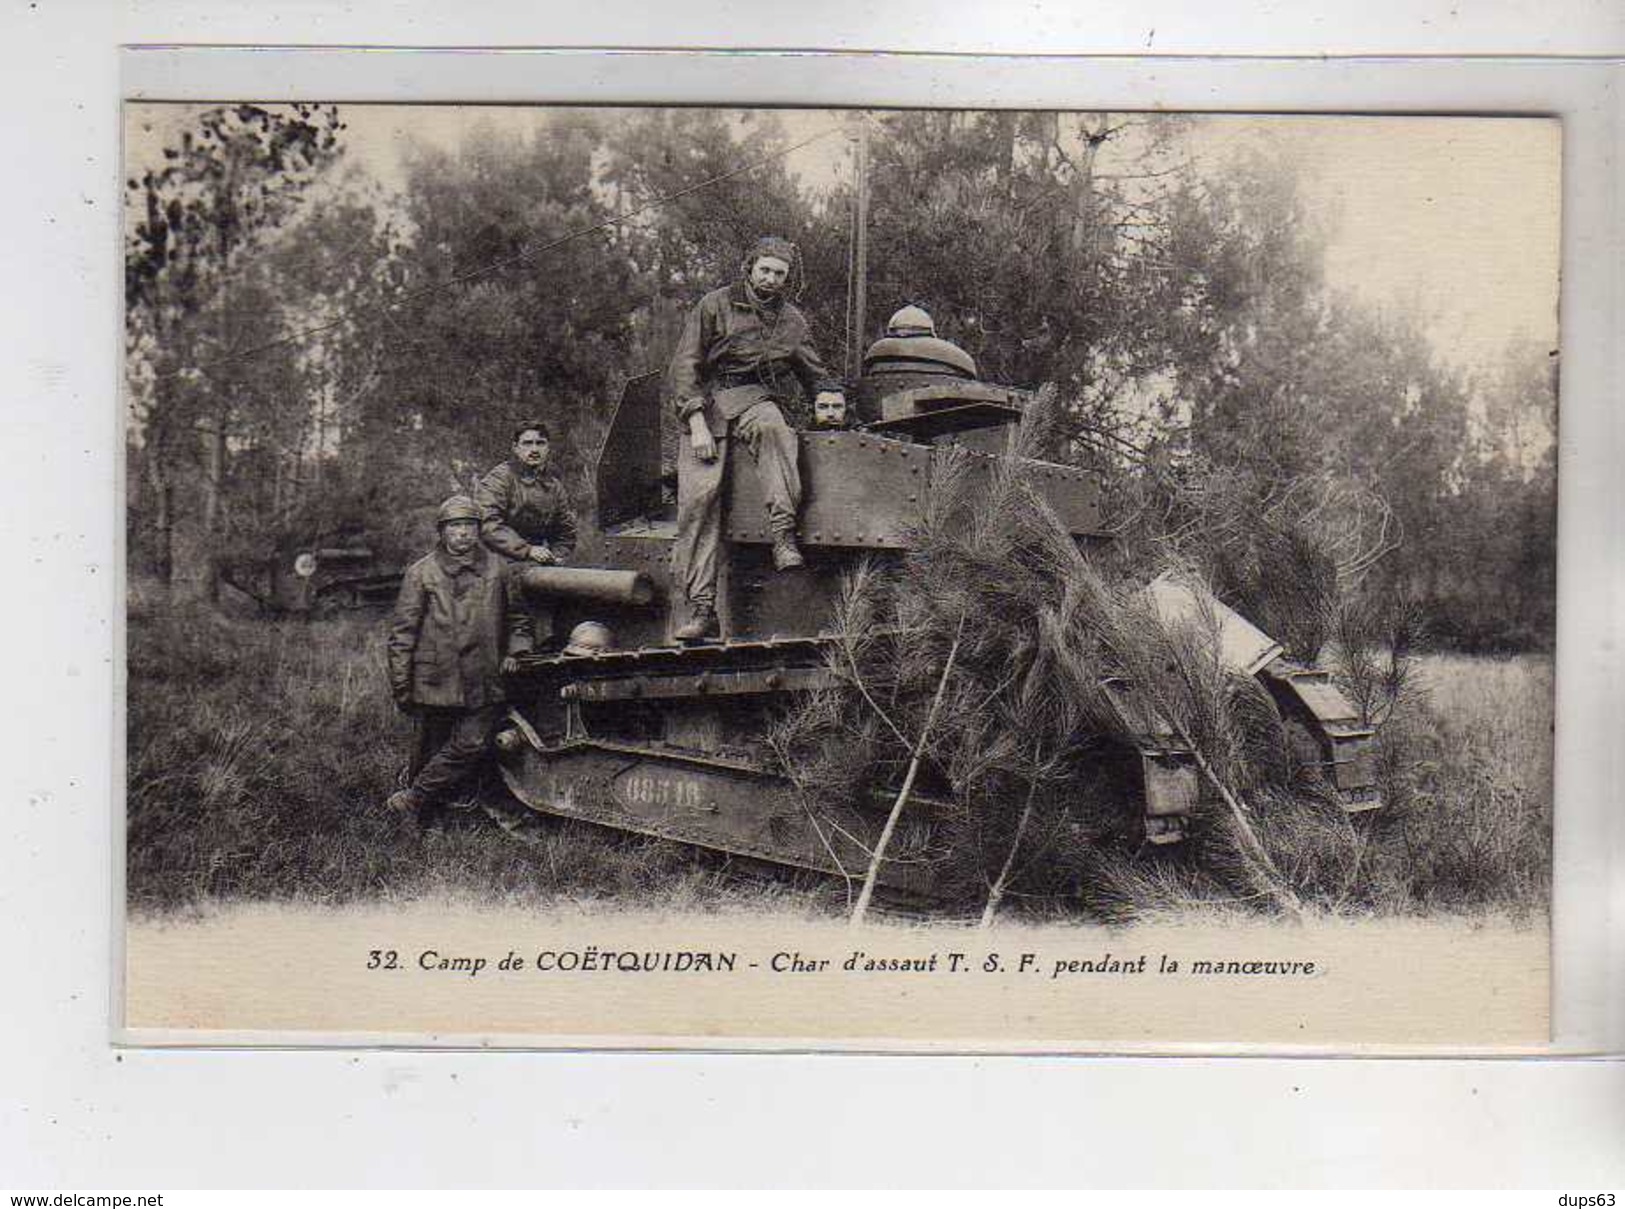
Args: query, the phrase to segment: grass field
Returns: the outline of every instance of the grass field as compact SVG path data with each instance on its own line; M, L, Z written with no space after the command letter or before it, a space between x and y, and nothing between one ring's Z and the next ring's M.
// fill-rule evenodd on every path
M515 906L601 901L654 909L713 909L751 903L812 916L840 911L846 894L824 881L772 877L753 865L584 825L562 824L544 829L532 846L518 843L477 812L453 815L447 828L425 833L384 813L381 800L396 786L411 727L392 707L385 686L382 626L373 616L304 623L227 617L197 604L174 609L139 597L131 603L128 633L128 902L138 912L164 912L226 901L361 902L439 897ZM1389 809L1351 821L1335 810L1265 802L1259 808L1261 836L1281 872L1314 911L1330 915L1495 914L1521 918L1545 912L1550 889L1552 676L1549 656L1502 658L1427 657L1422 664L1421 693L1392 724L1387 742ZM1123 919L1183 910L1247 910L1222 882L1190 872L1199 853L1169 860L1104 855L1084 904L1095 918ZM1051 902L1028 907L1048 915L1072 908Z
M174 611L135 603L129 613L127 720L127 898L133 910L165 910L228 900L336 903L442 895L518 905L636 896L642 902L686 908L737 902L745 893L769 903L818 902L823 894L664 843L563 822L546 830L534 847L518 844L478 812L453 813L444 828L425 832L384 812L381 801L397 786L411 734L411 721L394 709L386 688L382 625L376 615L307 622L228 618L196 604Z

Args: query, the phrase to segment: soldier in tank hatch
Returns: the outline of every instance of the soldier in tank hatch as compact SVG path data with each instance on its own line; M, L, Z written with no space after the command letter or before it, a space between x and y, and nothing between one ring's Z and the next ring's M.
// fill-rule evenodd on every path
M551 566L567 563L577 542L577 519L562 481L551 471L551 432L541 419L522 419L513 426L511 456L488 472L480 481L473 498L480 511L480 535L485 545L504 559L523 565ZM531 596L529 602L536 647L546 647L553 641L553 610L548 601Z
M820 395L815 402L813 414L813 431L837 431L853 427L852 419L844 395L826 393Z
M515 657L532 649L532 621L508 561L487 549L480 541L481 511L468 496L452 496L442 503L437 515L437 548L407 569L391 620L387 648L391 692L398 707L415 716L417 734L410 767L411 785L391 795L385 804L391 811L415 815L424 826L434 821L456 790L484 760L505 701L502 676L516 669Z
M794 536L801 499L798 441L780 409L798 388L817 398L844 394L838 381L829 374L813 346L807 318L785 296L798 260L795 246L784 239L769 236L758 241L743 264L741 280L705 295L691 312L669 365L669 384L683 432L678 455L678 521L673 556L690 616L673 634L681 642L700 642L717 635L716 588L723 490L730 446L742 445L750 454L764 494L775 569L783 571L803 564Z

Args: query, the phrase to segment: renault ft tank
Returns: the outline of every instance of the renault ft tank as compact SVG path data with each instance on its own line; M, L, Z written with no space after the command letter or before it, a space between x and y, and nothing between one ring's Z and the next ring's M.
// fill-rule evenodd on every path
M799 696L838 684L827 660L843 573L862 557L902 556L909 548L933 462L947 442L960 446L989 475L1030 398L1025 391L981 382L969 354L936 336L923 324L895 326L865 357L856 428L799 434L804 500L798 529L806 566L776 574L755 474L729 474L718 587L721 641L689 647L673 643L675 506L662 470L662 417L658 376L633 379L623 391L595 465L596 526L584 527L571 568L528 568L527 587L552 597L561 634L586 618L605 624L613 640L526 657L511 682L509 721L496 738L505 782L521 803L537 811L832 875L865 868L891 797L814 814L764 751L763 732ZM1217 608L1225 657L1267 686L1303 751L1353 811L1376 806L1373 736L1323 671L1288 663L1273 640L1189 585L1166 579L1147 588L1164 613ZM1179 841L1203 788L1193 756L1127 684L1110 685L1132 743L1124 753L1147 840L1160 845ZM1078 541L1104 541L1098 484L1088 471L1060 464L1035 464L1034 477L1056 515ZM934 801L917 798L880 871L882 885L929 896Z

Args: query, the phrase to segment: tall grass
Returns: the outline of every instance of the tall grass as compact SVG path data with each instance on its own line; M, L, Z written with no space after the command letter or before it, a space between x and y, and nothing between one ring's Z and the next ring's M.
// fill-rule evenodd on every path
M1419 688L1384 726L1381 781L1384 803L1379 811L1349 816L1332 798L1259 789L1249 796L1261 842L1281 875L1313 912L1330 916L1495 915L1523 922L1542 917L1549 907L1552 845L1552 665L1548 655L1489 658L1431 655L1418 659ZM1229 866L1229 846L1200 827L1188 843L1174 851L1147 856L1104 849L1094 854L1081 881L1081 896L1092 913L1113 922L1196 912L1214 919L1252 910L1243 882Z
M444 828L426 832L383 811L382 800L398 785L411 739L411 722L396 712L387 693L382 621L374 616L311 622L232 619L198 604L169 609L149 595L133 602L129 622L127 877L129 904L136 910L164 910L221 899L284 900L331 903L434 895L518 905L599 898L702 909L731 904L743 896L793 907L814 896L741 863L700 857L673 845L584 825L527 819L519 843L476 809L478 797L499 804L505 797L494 774L485 786L473 786Z
M1408 896L1422 906L1497 906L1520 912L1549 904L1552 846L1553 673L1549 655L1488 658L1436 656L1423 660L1423 717L1406 720L1416 752L1410 795L1399 801L1388 823Z
M385 686L382 623L374 616L305 623L236 619L199 605L171 608L149 595L133 599L129 621L127 862L129 903L138 910L167 910L224 899L338 902L438 896L525 906L577 899L686 911L756 903L785 911L842 913L847 905L837 887L663 842L525 815L519 842L475 809L455 812L445 829L426 833L383 812L381 801L396 786L410 741L410 722L393 710ZM1438 912L1540 914L1549 900L1551 840L1551 663L1543 656L1490 659L1431 656L1421 659L1420 692L1385 728L1384 810L1351 818L1333 803L1310 795L1260 791L1248 795L1259 837L1276 867L1311 910L1332 914L1385 915ZM1029 917L1127 920L1164 912L1227 914L1253 911L1246 876L1226 863L1233 850L1218 820L1174 851L1136 852L1119 838L1068 850L1068 893L1013 898L1011 908ZM494 782L484 792L492 804L505 796Z

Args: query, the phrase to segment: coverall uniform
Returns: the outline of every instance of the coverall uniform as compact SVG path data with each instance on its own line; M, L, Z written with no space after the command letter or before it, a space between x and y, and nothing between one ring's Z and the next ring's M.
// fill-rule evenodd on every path
M577 518L561 480L547 471L529 469L511 458L491 469L478 484L473 498L481 513L481 537L485 545L505 558L530 565L529 554L534 545L545 543L560 563L567 562L577 543L578 529ZM548 602L531 597L526 601L533 623L533 643L541 646L553 637L553 608Z
M768 528L774 534L793 534L801 499L797 439L778 406L791 398L797 382L809 397L821 390L841 391L814 349L807 319L790 301L758 299L743 280L705 295L690 314L669 365L668 379L677 415L685 431L678 453L678 514L674 558L690 609L714 609L723 489L730 439L738 439L753 456L766 505ZM694 454L686 433L690 415L701 410L717 446L717 458L707 463Z
M458 559L441 546L411 566L405 574L391 622L387 648L391 689L397 703L416 712L418 732L411 768L412 786L425 810L439 807L484 758L505 700L500 668L504 655L520 655L532 649L531 620L507 561L476 544L468 555Z

